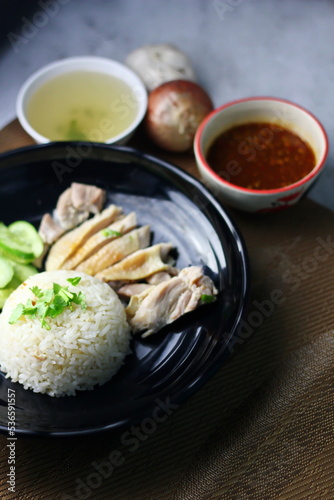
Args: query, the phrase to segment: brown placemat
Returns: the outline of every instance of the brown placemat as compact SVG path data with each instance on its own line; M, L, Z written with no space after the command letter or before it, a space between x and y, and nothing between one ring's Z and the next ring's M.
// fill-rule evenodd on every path
M16 493L9 493L7 484L9 468L6 435L0 438L0 499L38 500L51 499L137 500L250 499L332 499L334 495L333 458L334 400L334 338L332 329L334 318L334 218L333 213L306 199L287 211L263 216L231 212L243 235L249 252L253 281L251 305L232 357L205 386L154 429L144 420L139 428L131 428L121 435L105 435L76 439L51 439L19 438L16 444ZM29 144L31 140L14 121L0 133L0 151ZM145 137L139 134L131 143L182 166L194 174L195 170L192 156L165 154L148 147Z

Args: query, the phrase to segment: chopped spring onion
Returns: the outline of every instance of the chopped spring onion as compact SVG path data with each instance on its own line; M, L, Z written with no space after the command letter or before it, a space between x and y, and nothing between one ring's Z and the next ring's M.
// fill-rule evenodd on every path
M201 296L201 301L204 303L211 303L215 301L216 299L217 298L213 295L209 295L203 294Z
M101 230L101 233L105 238L113 236L118 237L122 236L122 233L115 231L111 229L106 228L106 229Z

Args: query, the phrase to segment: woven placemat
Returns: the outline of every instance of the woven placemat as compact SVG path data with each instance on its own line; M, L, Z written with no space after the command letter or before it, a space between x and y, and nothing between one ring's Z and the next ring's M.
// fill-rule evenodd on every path
M333 213L306 199L286 211L262 216L231 212L231 216L241 230L249 252L253 283L250 307L239 336L231 349L235 351L230 359L207 384L179 408L166 409L167 421L152 427L144 423L119 435L109 435L72 439L49 439L19 438L16 444L16 493L8 492L9 452L5 435L0 438L0 499L36 500L53 499L136 500L259 499L332 499L334 495L333 461L334 457L334 337L332 328L334 320L334 218ZM27 145L32 141L14 121L0 133L0 151ZM196 173L192 155L178 156L150 149L153 153ZM137 136L132 144L148 152L144 136Z

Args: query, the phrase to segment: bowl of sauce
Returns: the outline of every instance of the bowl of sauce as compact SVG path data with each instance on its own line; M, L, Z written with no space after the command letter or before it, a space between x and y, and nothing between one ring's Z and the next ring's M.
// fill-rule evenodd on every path
M141 80L128 68L117 61L91 56L84 56L60 60L43 67L35 73L24 83L19 92L16 105L17 115L22 126L31 137L39 144L54 141L86 141L124 144L130 137L145 115L147 107L147 93Z
M296 203L317 178L324 167L328 151L328 140L324 128L312 114L300 106L285 100L266 97L255 97L232 102L220 107L207 116L201 124L195 136L194 147L197 166L205 183L225 203L239 209L254 212L276 211Z

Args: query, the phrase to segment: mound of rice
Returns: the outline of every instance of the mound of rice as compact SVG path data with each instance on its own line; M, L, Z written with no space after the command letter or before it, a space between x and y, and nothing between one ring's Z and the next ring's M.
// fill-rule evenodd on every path
M6 302L0 317L0 369L15 382L23 384L24 388L54 396L74 395L76 390L90 390L97 384L102 385L118 371L129 351L130 331L123 306L117 295L109 286L98 279L77 271L53 271L34 275L13 292ZM41 319L22 316L16 323L9 325L8 320L14 308L20 303L26 304L27 300L35 298L29 289L35 285L43 290L52 288L53 282L69 287L69 291L76 292L82 291L86 297L87 310L82 310L79 305L73 304L73 312L68 307L57 317L47 319L51 329L47 330L41 326ZM66 279L81 276L81 280L77 286L72 286Z

